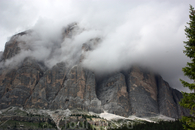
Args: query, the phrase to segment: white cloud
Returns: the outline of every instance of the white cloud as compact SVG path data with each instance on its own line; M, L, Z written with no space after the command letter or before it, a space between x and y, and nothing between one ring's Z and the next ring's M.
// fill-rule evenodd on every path
M143 0L134 1L120 0L109 0L105 1L101 0L83 0L79 1L73 0L60 0L56 1L48 0L41 1L35 0L31 1L25 0L24 1L17 0L13 1L0 1L0 30L1 40L0 49L3 50L6 39L17 32L29 29L35 29L33 40L26 37L21 37L27 41L32 50L24 51L25 55L19 54L15 60L23 59L26 56L34 56L39 60L43 60L47 65L51 66L60 61L67 61L73 64L80 58L82 44L92 38L99 37L103 39L100 45L94 50L87 53L86 58L83 63L87 67L94 70L99 73L104 72L112 72L129 66L134 63L140 63L150 67L161 74L165 80L166 80L174 87L184 90L178 80L180 78L184 78L181 68L184 67L188 60L182 52L184 49L183 41L186 40L184 32L184 27L188 19L189 4L195 5L194 0L171 0L159 1L149 0L151 1ZM72 39L63 41L61 33L62 33L62 28L72 22L77 22L81 28L85 28L85 31L77 35Z

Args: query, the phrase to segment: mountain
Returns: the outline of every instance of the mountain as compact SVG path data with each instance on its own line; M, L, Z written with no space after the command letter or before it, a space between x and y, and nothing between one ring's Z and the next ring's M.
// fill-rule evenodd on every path
M97 45L101 42L101 38L94 38L86 41L80 49L82 52L79 59L72 65L66 61L57 63L53 67L49 67L43 62L31 56L27 56L23 59L17 59L17 56L22 54L22 50L31 50L26 41L22 41L20 37L27 35L31 35L32 30L29 30L15 35L6 43L4 52L3 52L1 57L0 84L0 109L4 109L13 106L22 107L25 109L33 108L42 109L48 109L52 110L61 109L79 110L97 113L101 113L104 111L114 114L126 117L133 115L140 117L145 117L156 116L160 114L168 117L179 118L184 115L189 115L189 110L182 108L179 104L179 102L182 97L182 93L179 91L170 87L169 85L160 75L153 72L138 65L132 65L127 69L99 76L97 75L91 70L82 65L82 60L85 59L85 54L89 51L93 51ZM66 27L63 32L63 39L71 38L76 32L77 25L75 23Z

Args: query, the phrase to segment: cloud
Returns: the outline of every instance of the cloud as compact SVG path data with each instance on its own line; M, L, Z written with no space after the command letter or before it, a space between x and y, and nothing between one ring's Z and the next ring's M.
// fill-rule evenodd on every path
M136 1L118 0L109 0L105 1L101 0L87 0L75 1L77 0L56 1L46 0L41 2L37 0L33 1L23 0L25 1L14 0L16 1L0 1L0 16L1 18L0 23L1 35L3 40L1 40L1 51L3 48L5 39L13 34L23 30L33 29L34 33L29 36L22 36L21 39L26 41L27 45L20 45L23 47L27 46L31 49L25 50L14 58L7 61L6 65L14 61L11 60L19 61L23 59L27 56L31 56L36 57L36 60L43 61L50 67L61 61L65 61L72 65L77 63L80 58L82 45L92 38L100 37L102 40L100 44L92 51L87 52L83 61L83 65L88 68L93 70L97 73L108 73L117 71L130 66L135 63L138 63L149 67L163 76L163 78L169 82L171 86L182 90L189 91L182 87L179 81L179 78L185 78L181 70L189 59L182 53L184 49L183 41L186 40L184 32L184 28L188 19L189 4L195 4L194 0L188 0L184 2L182 0L164 1L153 1L140 0ZM77 22L80 28L80 32L73 37L64 39L62 34L64 27L73 22Z

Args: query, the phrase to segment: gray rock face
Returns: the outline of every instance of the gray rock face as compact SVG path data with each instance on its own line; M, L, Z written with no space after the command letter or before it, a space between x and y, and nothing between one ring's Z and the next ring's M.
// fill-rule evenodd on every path
M5 93L9 91L9 88L11 88L12 82L15 76L16 70L17 69L12 69L14 70L9 71L11 70L1 70L0 81L0 100L4 95Z
M172 89L173 98L177 106L178 116L180 118L183 116L190 116L189 112L190 113L191 112L187 109L185 109L179 105L179 102L183 97L182 93L175 89Z
M12 41L12 43L8 43L10 42L6 43L6 44L3 56L3 60L9 59L14 56L20 52L20 50L19 45L18 47L19 42L15 40L16 41Z
M105 110L111 113L127 117L131 115L134 115L142 117L147 116L154 116L160 114L175 118L179 118L183 115L189 115L189 111L179 106L179 102L182 97L181 92L171 88L168 83L163 80L160 76L140 67L136 66L131 67L130 70L123 72L124 74L119 72L114 74L109 77L105 78L96 84L95 74L90 70L84 69L79 61L77 65L68 68L65 63L59 63L51 68L46 68L44 64L39 63L35 59L28 57L20 64L9 69L7 68L0 69L0 109L6 108L10 106L22 106L27 108L52 109L77 109L99 113ZM26 44L21 41L16 40L19 35L26 35L27 32L23 32L12 37L5 47L2 58L0 58L0 64L20 53L21 49L27 49L25 48L20 48L18 44ZM80 59L81 63L88 51L91 51L102 41L98 38L94 38L86 42L82 47L82 53ZM76 23L74 23L65 28L63 35L63 39L70 38L79 33L78 30L80 31Z
M166 82L159 76L157 76L158 92L158 98L159 110L160 114L165 115L169 117L177 118L179 117L178 112L178 108L176 102L174 100L172 93L172 89L167 82Z
M139 116L154 116L158 114L159 113L158 109L157 92L157 87L154 74L150 72L148 72L136 66L135 66L133 67L132 67L128 74L128 81L129 99L131 104L132 110L132 114Z
M80 62L84 61L82 60L85 59L85 56L87 52L94 50L101 41L101 39L99 38L93 38L95 39L91 39L87 42L82 45L82 53L80 57Z
M98 97L101 101L104 109L111 113L123 116L127 116L131 114L131 108L129 100L128 92L127 91L127 87L125 79L125 77L122 73L118 73L106 79L98 86L97 95Z
M59 63L53 67L45 72L43 76L39 81L37 85L36 85L34 90L32 94L25 105L26 107L31 108L48 108L48 104L52 101L53 101L56 96L61 88L62 88L65 78L67 71L67 69L64 63Z
M24 35L29 34L27 33L31 33L30 29L29 31L25 31L17 34L11 37L11 39L7 42L5 46L5 50L4 50L2 58L4 61L11 58L20 53L21 49L19 46L19 44L25 44L25 42L21 41L18 40L18 37Z
M80 28L76 22L74 22L68 25L64 28L62 33L63 37L63 39L67 40L66 39L66 38L70 39L74 37L76 35L82 32L83 30L84 29Z
M35 86L38 82L43 73L39 66L37 65L35 61L29 58L27 58L23 63L21 67L16 70L15 69L8 71L10 72L6 75L1 74L1 81L2 87L1 85L2 90L0 102L0 109L6 108L10 106L23 106L33 91Z
M67 80L64 82L64 86L63 87L58 94L51 104L50 107L51 109L55 109L59 108L64 109L70 108L68 109L73 109L75 108L83 110L90 110L98 112L101 112L101 104L96 97L95 88L96 83L95 82L95 75L91 72L87 70L85 70L79 65L75 65L77 66L72 67L69 72L67 76Z

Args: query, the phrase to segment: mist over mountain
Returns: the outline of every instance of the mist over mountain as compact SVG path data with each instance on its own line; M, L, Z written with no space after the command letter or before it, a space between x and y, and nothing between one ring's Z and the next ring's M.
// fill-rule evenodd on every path
M104 43L105 37L102 37L98 31L80 27L80 24L74 22L69 24L61 29L59 35L54 37L40 33L43 31L29 30L13 35L7 43L1 57L0 86L0 109L6 109L10 107L20 107L25 110L32 109L40 109L55 110L59 109L64 110L76 110L99 113L106 112L126 117L132 116L145 117L149 117L162 115L177 119L184 115L189 115L189 110L185 109L179 105L179 102L183 96L181 92L173 88L156 72L152 70L146 65L136 61L136 59L121 63L123 59L119 57L117 58L119 63L109 63L99 61L100 64L91 64L101 56L104 60L104 55L97 53L99 51L109 53L109 50L104 50L107 42ZM89 56L93 56L94 59L90 60ZM112 62L117 59L111 59ZM94 51L96 55L92 55ZM118 56L117 52L114 56ZM109 61L109 57L105 58Z
M2 52L6 41L9 41L8 36L11 37L14 33L18 33L27 30L33 30L29 36L20 36L20 39L26 41L25 47L30 48L29 50L24 50L13 58L6 61L4 65L15 64L26 57L31 56L35 57L37 60L42 61L50 68L57 63L61 61L67 62L70 64L76 64L80 56L82 44L93 38L100 38L101 41L93 50L86 53L85 58L82 62L85 67L93 70L101 75L103 73L112 73L128 67L134 64L139 64L145 66L162 75L163 78L169 82L171 86L180 90L190 92L187 89L183 88L179 80L181 78L187 80L187 78L183 76L182 67L184 67L189 59L183 54L185 37L184 28L188 19L188 12L189 4L193 4L194 0L181 1L165 1L161 2L153 1L108 1L59 1L53 2L48 0L41 3L38 1L1 1L0 16L2 18L0 22L1 46ZM69 38L64 41L62 35L63 28L74 22L79 26L73 39Z
M134 119L143 119L147 121L154 119L172 120L179 119L183 116L190 116L190 111L180 106L179 103L183 96L181 91L191 92L182 86L179 80L180 78L190 82L188 78L184 76L182 69L190 59L183 54L184 46L183 41L187 40L184 33L184 29L188 20L188 12L189 4L195 4L194 0L186 0L158 1L152 0L148 1L142 0L135 1L117 0L109 0L105 1L97 0L83 0L79 1L73 0L62 0L54 1L50 0L40 1L16 0L14 1L0 1L0 44L0 121L6 121L1 128L3 128L9 124L8 120L13 121L19 121L21 123L28 122L39 123L38 127L42 127L44 123L49 127L48 123L53 126L55 123L56 129L60 129L64 127L64 119L68 121L85 121L94 125L93 122L102 121L108 123L111 118L117 121L121 119L134 121ZM101 116L96 118L97 114Z

